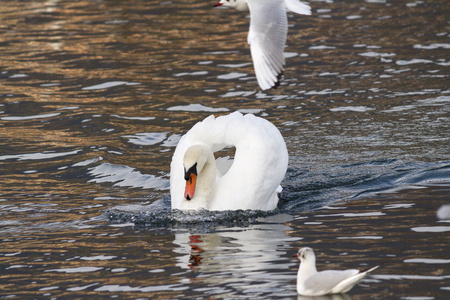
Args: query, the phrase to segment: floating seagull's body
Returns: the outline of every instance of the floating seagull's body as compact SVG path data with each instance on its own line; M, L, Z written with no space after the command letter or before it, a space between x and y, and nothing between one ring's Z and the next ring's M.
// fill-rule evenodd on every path
M370 272L377 268L378 268L378 265L366 271L362 272L356 269L340 270L328 270L319 272L316 270L315 257L314 251L308 247L303 247L298 252L298 257L301 262L300 265L297 278L297 293L304 296L320 296L330 294L346 293Z
M222 0L214 6L226 6L234 8L240 11L250 11L250 26L248 36L248 40L254 65L255 72L259 86L264 90L278 87L283 73L283 68L285 61L283 52L287 36L288 26L286 11L291 11L298 14L311 15L311 10L309 6L297 0Z

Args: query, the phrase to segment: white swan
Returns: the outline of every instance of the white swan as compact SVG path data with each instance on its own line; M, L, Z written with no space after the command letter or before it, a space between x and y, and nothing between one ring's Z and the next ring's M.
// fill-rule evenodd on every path
M171 209L192 210L203 208L209 210L235 210L239 209L266 210L272 210L276 208L281 190L280 184L287 170L288 158L287 150L283 137L276 127L268 121L250 114L243 115L238 112L216 118L212 115L198 123L181 138L172 157L170 177ZM215 160L213 153L229 146L236 147L234 160L219 158Z
M321 296L331 294L346 293L371 271L375 270L378 266L373 267L361 273L358 269L336 270L327 270L318 272L316 269L316 258L313 249L306 247L299 249L297 256L300 261L301 261L297 277L297 293L304 296Z

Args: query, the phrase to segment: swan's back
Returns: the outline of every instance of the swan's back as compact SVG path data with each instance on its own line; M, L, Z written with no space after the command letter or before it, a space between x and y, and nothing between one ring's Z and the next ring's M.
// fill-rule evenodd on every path
M236 150L234 161L227 173L217 179L215 194L210 206L210 210L222 210L251 209L270 210L275 208L278 202L277 189L285 174L287 168L288 156L284 140L277 128L268 121L250 114L244 115L237 112L216 118L211 116L193 126L180 140L172 159L170 180L171 188L172 208L179 208L184 197L184 189L185 185L183 163L184 154L191 145L198 144L203 144L207 146L214 152L221 150L228 146L234 146Z

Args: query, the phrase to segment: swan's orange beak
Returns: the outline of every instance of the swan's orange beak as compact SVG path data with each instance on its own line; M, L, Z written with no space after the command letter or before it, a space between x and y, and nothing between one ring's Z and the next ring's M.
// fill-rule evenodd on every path
M220 3L215 4L214 7L220 6L223 5L223 4L219 2Z
M195 188L196 184L197 175L193 173L190 173L189 176L188 180L186 180L186 184L184 196L185 199L190 200L194 197Z

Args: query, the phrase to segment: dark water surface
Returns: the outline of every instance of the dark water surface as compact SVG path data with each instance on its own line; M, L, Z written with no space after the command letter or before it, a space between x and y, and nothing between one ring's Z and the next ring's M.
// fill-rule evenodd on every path
M53 1L2 1L0 13L0 298L96 298L295 299L296 260L291 257L299 247L310 246L316 249L318 268L366 268L381 263L381 267L345 296L324 299L402 299L421 300L450 298L449 222L436 219L436 209L450 201L450 43L449 4L447 0L413 1L368 0L364 1L311 1L313 16L289 16L285 79L279 89L261 92L257 85L246 40L249 21L245 13L211 8L215 1ZM213 113L219 115L236 110L253 113L274 123L284 135L291 156L279 210L271 214L252 212L184 214L169 211L169 164L178 139L195 123Z

